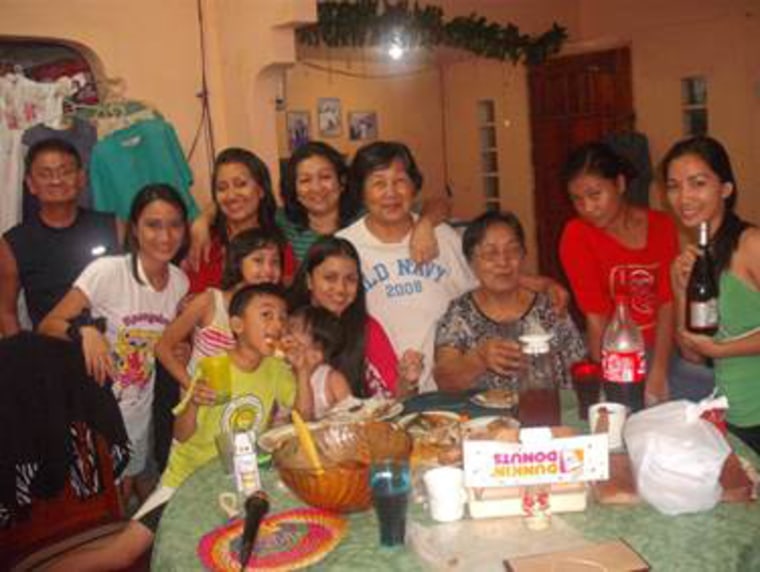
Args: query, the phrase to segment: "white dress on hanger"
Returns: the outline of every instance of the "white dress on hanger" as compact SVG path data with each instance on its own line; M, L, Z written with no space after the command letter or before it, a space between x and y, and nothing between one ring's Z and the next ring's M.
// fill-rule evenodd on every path
M23 170L23 148L21 139L26 129L38 123L61 116L63 109L63 99L65 92L59 83L40 83L30 80L22 75L13 73L0 77L0 235L16 224L21 220Z

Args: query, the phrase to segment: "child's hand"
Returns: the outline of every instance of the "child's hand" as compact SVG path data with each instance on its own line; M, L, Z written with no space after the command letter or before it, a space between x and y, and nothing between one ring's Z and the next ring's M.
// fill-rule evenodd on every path
M217 395L215 391L207 385L205 380L201 379L198 379L194 387L193 392L192 399L195 404L201 406L211 406L217 404Z
M407 349L403 354L398 364L399 382L399 397L404 397L417 393L419 388L419 379L424 368L424 354L418 351L411 349Z
M280 338L279 342L279 346L285 354L286 359L290 360L290 356L293 352L298 350L299 344L295 337L291 334L285 334Z
M324 361L324 357L321 351L315 350L304 346L296 342L292 345L287 354L287 359L293 368L297 373L301 373L308 376Z

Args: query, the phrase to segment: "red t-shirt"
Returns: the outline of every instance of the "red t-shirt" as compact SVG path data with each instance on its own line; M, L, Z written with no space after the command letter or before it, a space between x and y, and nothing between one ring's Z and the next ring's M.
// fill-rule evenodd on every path
M560 243L560 258L577 303L585 314L611 315L614 307L614 289L623 277L628 290L631 315L641 329L647 347L653 347L655 340L655 329L657 314L660 306L671 301L673 297L670 282L670 267L679 250L678 236L675 224L670 217L661 212L648 210L648 224L646 245L640 249L632 249L623 245L608 233L578 218L573 219L565 226Z
M194 294L201 293L210 287L219 288L221 284L222 276L224 265L225 251L218 237L213 237L211 243L209 253L208 262L203 262L197 271L189 268L184 269L190 281L189 293ZM284 250L283 271L283 278L285 283L290 283L296 271L297 264L291 244L287 242Z

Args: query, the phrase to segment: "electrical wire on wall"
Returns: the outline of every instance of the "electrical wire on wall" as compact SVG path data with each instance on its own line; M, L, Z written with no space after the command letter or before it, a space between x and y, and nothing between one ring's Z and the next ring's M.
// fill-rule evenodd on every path
M207 158L209 163L209 172L212 172L214 159L216 155L214 137L213 123L210 111L209 102L209 93L207 83L205 31L202 0L197 0L197 10L199 30L200 53L201 59L201 91L196 95L201 101L201 116L188 155L188 160L190 160L195 152L197 146L202 132L206 143Z

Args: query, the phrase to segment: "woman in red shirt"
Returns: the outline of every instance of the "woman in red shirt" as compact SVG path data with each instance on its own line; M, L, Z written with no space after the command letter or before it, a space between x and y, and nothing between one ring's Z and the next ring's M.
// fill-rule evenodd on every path
M625 284L628 291L631 314L641 329L648 352L648 371L645 390L645 400L649 405L669 398L668 373L674 338L674 310L668 270L679 251L677 230L673 221L663 213L631 204L626 197L627 184L636 174L634 167L603 143L589 143L575 150L570 156L564 168L564 179L578 216L567 223L560 240L560 257L577 303L586 318L587 345L592 359L600 361L602 335L613 310L616 285Z
M274 220L276 207L269 171L265 163L253 153L241 148L227 148L216 157L212 175L212 197L216 208L211 227L211 243L208 257L195 269L186 264L185 269L190 280L190 294L200 293L209 287L219 288L221 282L225 251L231 238L245 230L257 228L269 234L276 234L280 232ZM284 252L283 267L283 278L287 284L295 271L295 260L291 246L287 245Z

